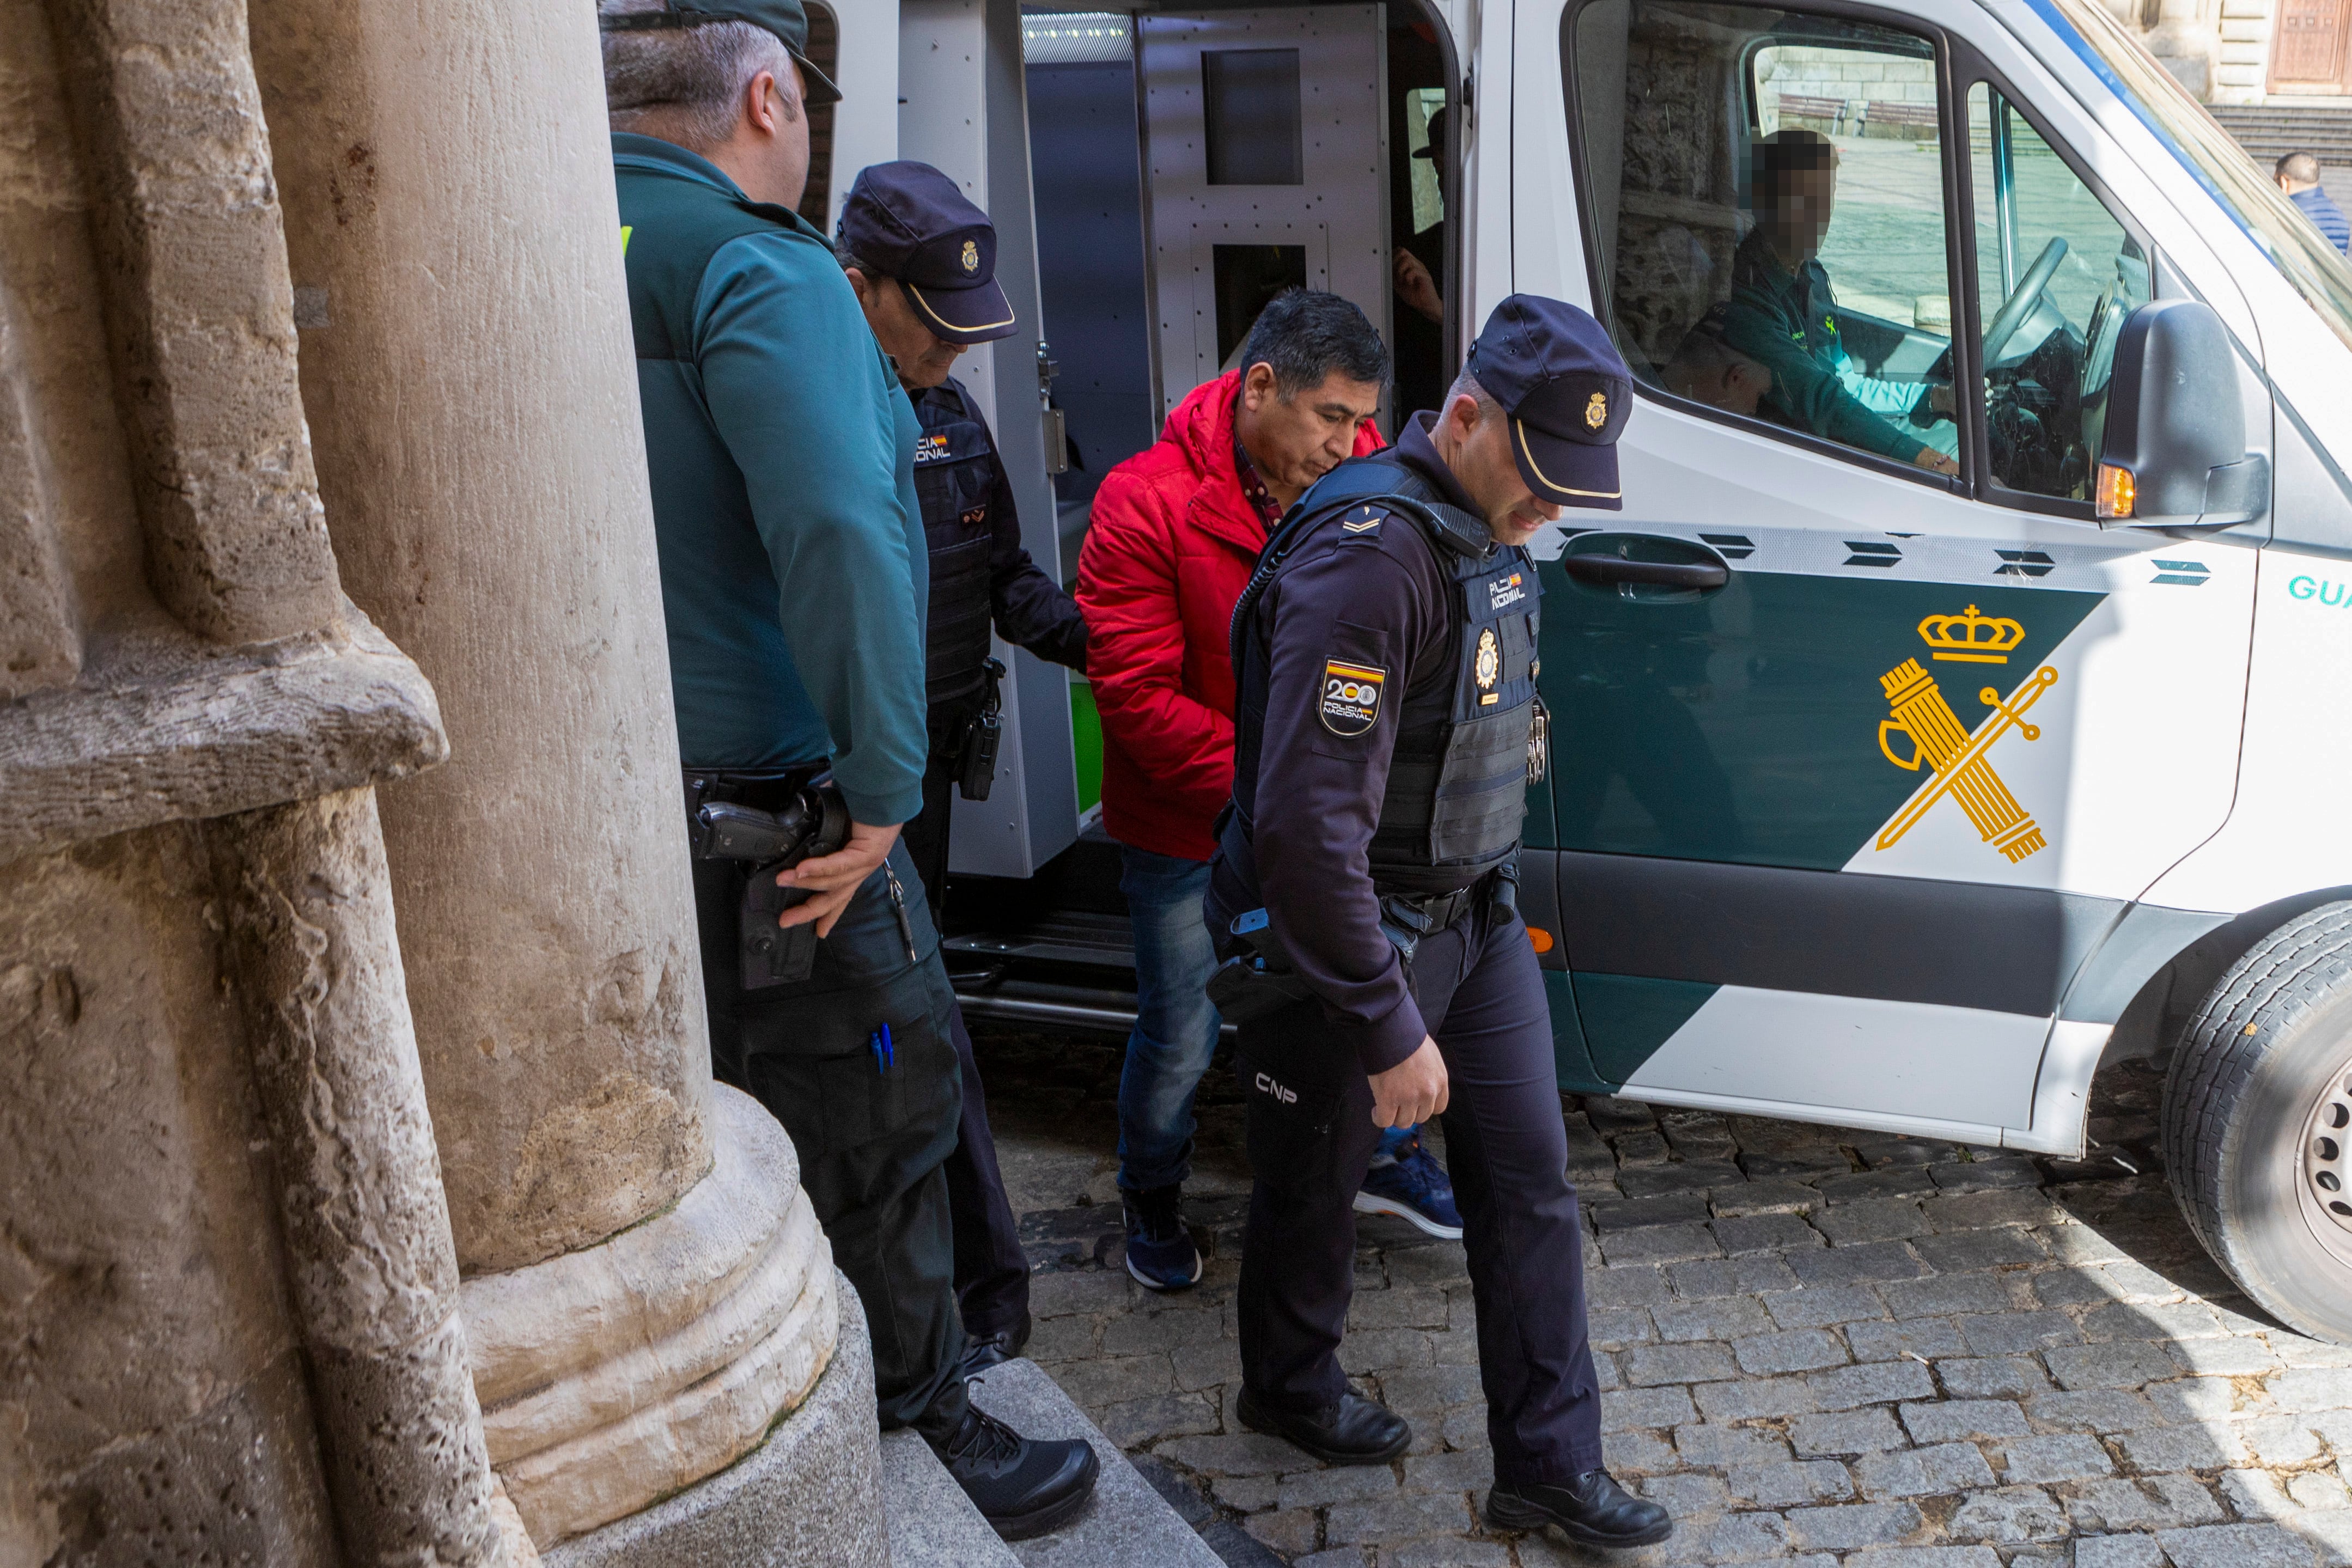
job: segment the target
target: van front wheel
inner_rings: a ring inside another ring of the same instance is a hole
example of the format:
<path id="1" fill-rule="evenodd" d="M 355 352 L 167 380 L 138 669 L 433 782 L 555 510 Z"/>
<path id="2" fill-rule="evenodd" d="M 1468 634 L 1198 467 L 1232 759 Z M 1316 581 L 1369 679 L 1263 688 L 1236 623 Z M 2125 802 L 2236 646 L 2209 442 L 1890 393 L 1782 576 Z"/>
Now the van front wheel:
<path id="1" fill-rule="evenodd" d="M 2223 976 L 2188 1030 L 2170 1065 L 2164 1099 L 2163 1147 L 2174 1193 L 2200 1240 L 2253 1301 L 2294 1330 L 2329 1340 L 2352 1343 L 2352 901 L 2311 910 L 2264 938 Z"/>

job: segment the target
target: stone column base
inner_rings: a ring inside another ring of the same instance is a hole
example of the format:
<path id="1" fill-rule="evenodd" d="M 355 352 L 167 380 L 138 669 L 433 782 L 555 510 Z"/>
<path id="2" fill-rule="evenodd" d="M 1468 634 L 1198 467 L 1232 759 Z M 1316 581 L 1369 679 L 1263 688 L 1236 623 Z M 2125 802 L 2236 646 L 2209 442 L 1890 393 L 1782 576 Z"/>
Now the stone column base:
<path id="1" fill-rule="evenodd" d="M 543 1553 L 545 1568 L 887 1568 L 889 1553 L 882 1511 L 877 1427 L 870 1344 L 861 1301 L 846 1278 L 836 1273 L 835 1294 L 841 1318 L 835 1354 L 809 1396 L 757 1447 L 730 1468 L 653 1506 L 565 1542 Z"/>

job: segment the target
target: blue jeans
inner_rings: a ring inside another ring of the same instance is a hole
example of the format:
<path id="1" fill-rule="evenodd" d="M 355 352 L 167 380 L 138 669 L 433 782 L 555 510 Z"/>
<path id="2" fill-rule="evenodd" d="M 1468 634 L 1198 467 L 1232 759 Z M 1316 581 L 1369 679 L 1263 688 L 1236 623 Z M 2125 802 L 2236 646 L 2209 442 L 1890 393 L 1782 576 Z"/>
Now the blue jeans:
<path id="1" fill-rule="evenodd" d="M 1181 1184 L 1189 1175 L 1195 1126 L 1193 1097 L 1219 1039 L 1221 1019 L 1204 991 L 1217 961 L 1202 908 L 1210 864 L 1122 846 L 1121 890 L 1129 904 L 1137 977 L 1138 1018 L 1129 1040 L 1118 1094 L 1120 1186 L 1133 1191 Z"/>

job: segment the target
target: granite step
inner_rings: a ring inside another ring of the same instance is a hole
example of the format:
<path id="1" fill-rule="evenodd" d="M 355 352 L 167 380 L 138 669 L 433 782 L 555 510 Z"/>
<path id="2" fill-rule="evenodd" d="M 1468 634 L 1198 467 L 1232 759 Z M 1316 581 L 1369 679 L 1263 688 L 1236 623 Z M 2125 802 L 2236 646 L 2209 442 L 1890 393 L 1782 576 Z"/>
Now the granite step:
<path id="1" fill-rule="evenodd" d="M 996 1534 L 923 1439 L 913 1431 L 904 1428 L 881 1436 L 882 1492 L 892 1568 L 1019 1568 L 1019 1560 Z"/>
<path id="2" fill-rule="evenodd" d="M 1028 1437 L 1086 1439 L 1095 1448 L 1102 1468 L 1093 1502 L 1075 1521 L 1052 1533 L 1009 1545 L 999 1539 L 921 1438 L 907 1430 L 886 1434 L 881 1440 L 885 1513 L 890 1535 L 892 1568 L 1223 1568 L 1223 1560 L 1046 1374 L 1033 1363 L 1022 1358 L 992 1368 L 973 1385 L 973 1402 Z"/>
<path id="3" fill-rule="evenodd" d="M 1026 1568 L 1223 1568 L 1223 1561 L 1041 1367 L 1024 1358 L 992 1368 L 973 1385 L 974 1402 L 1027 1436 L 1055 1438 L 1084 1437 L 1094 1447 L 1102 1466 L 1095 1499 L 1087 1511 L 1059 1531 L 1011 1545 L 1012 1555 Z"/>

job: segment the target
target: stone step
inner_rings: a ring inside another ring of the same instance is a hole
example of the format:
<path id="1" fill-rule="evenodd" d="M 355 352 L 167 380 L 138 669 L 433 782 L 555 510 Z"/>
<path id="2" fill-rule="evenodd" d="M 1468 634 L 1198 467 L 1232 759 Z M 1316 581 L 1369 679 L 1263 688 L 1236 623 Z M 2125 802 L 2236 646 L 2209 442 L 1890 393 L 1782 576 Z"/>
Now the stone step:
<path id="1" fill-rule="evenodd" d="M 881 1437 L 882 1491 L 892 1568 L 1020 1568 L 1019 1560 L 990 1526 L 923 1439 L 913 1431 L 902 1428 Z"/>
<path id="2" fill-rule="evenodd" d="M 1028 1437 L 1060 1438 L 1083 1437 L 1094 1447 L 1102 1467 L 1095 1500 L 1087 1512 L 1057 1532 L 1013 1544 L 1010 1552 L 1025 1568 L 1223 1568 L 1223 1561 L 1044 1371 L 1024 1358 L 992 1368 L 973 1387 L 975 1403 Z"/>

